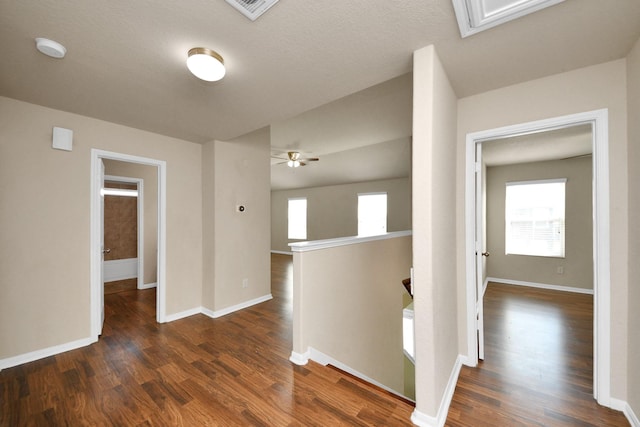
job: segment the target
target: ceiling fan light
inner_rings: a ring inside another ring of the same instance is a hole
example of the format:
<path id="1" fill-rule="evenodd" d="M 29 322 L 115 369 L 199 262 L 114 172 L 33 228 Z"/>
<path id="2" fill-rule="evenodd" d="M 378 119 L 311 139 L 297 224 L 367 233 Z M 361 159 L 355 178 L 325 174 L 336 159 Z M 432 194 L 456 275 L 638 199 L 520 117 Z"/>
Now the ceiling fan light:
<path id="1" fill-rule="evenodd" d="M 296 160 L 289 160 L 287 163 L 288 166 L 294 168 L 299 167 L 300 165 L 300 161 Z"/>
<path id="2" fill-rule="evenodd" d="M 203 80 L 212 82 L 213 81 L 217 81 L 223 78 L 226 72 L 223 58 L 219 54 L 212 50 L 200 47 L 190 49 L 188 53 L 187 66 L 191 73 Z"/>

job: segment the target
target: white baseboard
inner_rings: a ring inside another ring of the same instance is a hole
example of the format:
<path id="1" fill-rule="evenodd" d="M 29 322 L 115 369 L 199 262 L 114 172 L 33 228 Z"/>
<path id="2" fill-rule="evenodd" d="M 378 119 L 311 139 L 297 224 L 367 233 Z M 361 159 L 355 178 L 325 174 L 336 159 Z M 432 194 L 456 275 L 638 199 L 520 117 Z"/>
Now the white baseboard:
<path id="1" fill-rule="evenodd" d="M 157 283 L 155 282 L 151 283 L 144 284 L 138 287 L 138 289 L 146 289 L 155 288 L 157 287 Z"/>
<path id="2" fill-rule="evenodd" d="M 198 307 L 190 309 L 184 311 L 168 315 L 165 316 L 165 322 L 171 322 L 198 314 L 202 313 L 202 307 Z"/>
<path id="3" fill-rule="evenodd" d="M 511 285 L 522 286 L 537 288 L 560 291 L 594 295 L 593 289 L 588 289 L 576 287 L 555 285 L 515 280 L 498 278 L 488 277 L 486 282 L 494 282 Z"/>
<path id="4" fill-rule="evenodd" d="M 445 424 L 448 413 L 449 407 L 451 403 L 459 375 L 461 369 L 463 357 L 462 355 L 458 355 L 452 370 L 443 396 L 441 400 L 437 415 L 435 418 L 421 412 L 416 408 L 412 414 L 411 421 L 416 425 L 423 427 L 441 427 Z"/>
<path id="5" fill-rule="evenodd" d="M 397 391 L 392 389 L 385 385 L 367 376 L 345 364 L 311 347 L 309 347 L 305 353 L 301 354 L 292 351 L 290 361 L 298 365 L 306 365 L 310 359 L 324 366 L 328 365 L 332 365 L 339 369 L 389 392 L 408 400 L 411 400 Z"/>
<path id="6" fill-rule="evenodd" d="M 137 278 L 138 272 L 138 258 L 130 258 L 128 259 L 124 259 L 104 261 L 103 265 L 104 269 L 104 282 L 108 282 Z"/>
<path id="7" fill-rule="evenodd" d="M 289 255 L 293 255 L 293 252 L 282 251 L 272 250 L 271 249 L 271 253 L 276 254 Z"/>
<path id="8" fill-rule="evenodd" d="M 263 296 L 229 307 L 219 310 L 212 311 L 212 310 L 202 307 L 201 313 L 213 318 L 218 318 L 229 314 L 249 307 L 272 299 L 272 294 L 268 294 Z"/>
<path id="9" fill-rule="evenodd" d="M 304 353 L 299 353 L 292 351 L 291 355 L 289 359 L 291 362 L 297 365 L 302 366 L 307 364 L 309 360 L 310 356 L 310 352 L 308 351 Z"/>
<path id="10" fill-rule="evenodd" d="M 628 403 L 625 402 L 625 403 L 623 411 L 624 414 L 628 420 L 632 427 L 640 427 L 640 420 Z"/>
<path id="11" fill-rule="evenodd" d="M 61 353 L 79 348 L 84 347 L 97 341 L 91 337 L 78 340 L 46 348 L 4 359 L 0 359 L 0 370 L 30 362 L 55 355 Z"/>

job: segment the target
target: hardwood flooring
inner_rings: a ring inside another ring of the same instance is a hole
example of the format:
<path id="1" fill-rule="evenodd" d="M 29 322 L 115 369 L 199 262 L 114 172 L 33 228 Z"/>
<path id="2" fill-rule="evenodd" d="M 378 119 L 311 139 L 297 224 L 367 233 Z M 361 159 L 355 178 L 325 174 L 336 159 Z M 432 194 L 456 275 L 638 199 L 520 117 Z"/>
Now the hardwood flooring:
<path id="1" fill-rule="evenodd" d="M 155 289 L 122 291 L 105 296 L 106 323 L 99 343 L 1 371 L 0 376 L 0 426 L 409 426 L 413 405 L 339 371 L 310 362 L 307 366 L 296 366 L 288 360 L 291 351 L 292 267 L 290 256 L 272 255 L 272 300 L 215 320 L 200 314 L 166 324 L 155 323 Z M 477 368 L 462 368 L 446 424 L 450 427 L 517 426 L 629 426 L 623 414 L 598 406 L 592 398 L 592 296 L 491 284 L 485 296 L 486 336 L 486 360 Z"/>
<path id="2" fill-rule="evenodd" d="M 273 300 L 214 320 L 203 315 L 197 315 L 166 324 L 155 323 L 155 289 L 126 291 L 105 295 L 105 326 L 100 340 L 93 345 L 0 371 L 0 426 L 7 426 L 374 426 L 407 426 L 414 406 L 379 391 L 334 369 L 313 363 L 300 367 L 288 361 L 291 350 L 291 280 L 292 274 L 291 257 L 275 254 L 272 258 Z"/>
<path id="3" fill-rule="evenodd" d="M 593 296 L 490 283 L 485 295 L 485 360 L 476 368 L 462 367 L 446 425 L 450 427 L 471 426 L 593 426 L 597 427 L 630 426 L 622 413 L 599 406 L 593 398 Z"/>

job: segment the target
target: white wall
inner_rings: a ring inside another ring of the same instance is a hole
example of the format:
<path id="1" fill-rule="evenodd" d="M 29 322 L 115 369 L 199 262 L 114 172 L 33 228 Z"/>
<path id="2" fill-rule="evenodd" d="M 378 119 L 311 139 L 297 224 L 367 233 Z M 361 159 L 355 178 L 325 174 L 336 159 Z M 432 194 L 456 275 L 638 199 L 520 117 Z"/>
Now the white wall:
<path id="1" fill-rule="evenodd" d="M 591 157 L 521 164 L 489 167 L 486 174 L 487 192 L 487 250 L 491 253 L 486 263 L 488 277 L 504 279 L 587 289 L 593 289 L 593 258 L 592 183 Z M 549 179 L 566 178 L 565 230 L 565 258 L 537 257 L 505 254 L 505 188 L 507 182 Z M 557 274 L 557 267 L 563 267 L 563 274 Z"/>
<path id="2" fill-rule="evenodd" d="M 0 97 L 0 272 L 0 360 L 76 341 L 90 338 L 90 208 L 91 148 L 167 161 L 167 221 L 166 310 L 169 315 L 200 306 L 202 275 L 202 221 L 201 146 L 185 141 L 35 105 Z M 51 149 L 52 129 L 56 125 L 74 130 L 73 152 Z"/>
<path id="3" fill-rule="evenodd" d="M 411 183 L 409 177 L 396 179 L 291 190 L 271 191 L 271 249 L 277 251 L 290 252 L 288 244 L 295 241 L 287 238 L 287 214 L 289 198 L 307 197 L 307 241 L 357 235 L 357 207 L 358 193 L 379 192 L 386 192 L 388 210 L 387 231 L 403 231 L 411 228 Z"/>
<path id="4" fill-rule="evenodd" d="M 458 103 L 457 205 L 464 207 L 465 183 L 465 138 L 468 133 L 538 120 L 605 108 L 609 109 L 609 142 L 611 237 L 611 286 L 612 322 L 611 335 L 612 397 L 625 400 L 627 393 L 627 364 L 628 232 L 628 198 L 626 76 L 626 60 L 618 60 L 539 79 L 461 99 Z M 464 232 L 465 228 L 464 208 L 460 208 L 457 215 L 458 233 L 457 263 L 458 267 L 459 330 L 460 349 L 466 349 L 466 311 L 464 307 L 466 291 L 465 254 Z"/>
<path id="5" fill-rule="evenodd" d="M 446 415 L 441 405 L 459 352 L 456 336 L 457 330 L 456 282 L 458 278 L 455 256 L 456 250 L 456 151 L 456 114 L 457 100 L 433 45 L 414 52 L 413 162 L 412 169 L 413 203 L 413 259 L 415 290 L 414 298 L 416 353 L 416 415 L 421 418 L 442 417 Z"/>
<path id="6" fill-rule="evenodd" d="M 627 400 L 636 416 L 640 418 L 640 356 L 640 311 L 638 307 L 640 300 L 640 221 L 638 221 L 640 209 L 640 72 L 640 39 L 627 58 L 627 77 L 629 150 L 628 154 L 629 216 L 629 293 L 627 298 L 629 319 L 628 330 L 628 338 L 629 342 L 627 374 L 628 378 L 628 387 Z"/>
<path id="7" fill-rule="evenodd" d="M 205 244 L 203 254 L 203 307 L 216 312 L 270 295 L 270 198 L 269 128 L 264 128 L 228 142 L 215 141 L 205 144 L 203 151 L 203 187 Z M 236 211 L 239 204 L 245 207 L 244 213 Z M 246 278 L 248 287 L 241 286 Z"/>

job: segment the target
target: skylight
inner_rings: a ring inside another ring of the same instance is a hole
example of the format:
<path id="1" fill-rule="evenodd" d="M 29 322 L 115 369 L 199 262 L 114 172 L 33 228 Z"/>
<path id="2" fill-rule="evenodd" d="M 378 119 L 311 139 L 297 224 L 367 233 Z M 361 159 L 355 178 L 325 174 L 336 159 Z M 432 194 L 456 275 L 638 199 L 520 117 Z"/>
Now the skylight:
<path id="1" fill-rule="evenodd" d="M 452 0 L 460 29 L 461 35 L 463 38 L 529 14 L 565 1 L 563 0 Z"/>

